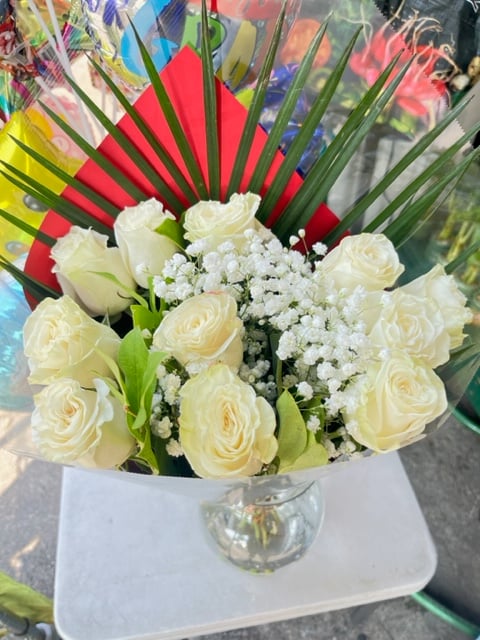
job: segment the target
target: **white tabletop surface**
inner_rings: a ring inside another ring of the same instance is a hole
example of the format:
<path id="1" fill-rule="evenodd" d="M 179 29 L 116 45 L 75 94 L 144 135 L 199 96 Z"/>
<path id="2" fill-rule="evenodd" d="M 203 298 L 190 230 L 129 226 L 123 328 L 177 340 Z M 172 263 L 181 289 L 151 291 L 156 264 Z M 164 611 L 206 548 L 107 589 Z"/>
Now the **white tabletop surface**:
<path id="1" fill-rule="evenodd" d="M 302 559 L 270 575 L 252 575 L 233 566 L 216 554 L 207 542 L 200 522 L 198 500 L 169 493 L 156 483 L 138 484 L 120 479 L 116 473 L 102 475 L 74 469 L 64 469 L 55 592 L 56 623 L 63 640 L 173 640 L 337 609 L 410 594 L 424 588 L 436 569 L 436 554 L 427 526 L 397 453 L 393 453 L 346 465 L 343 471 L 320 479 L 326 502 L 326 514 L 322 529 L 312 547 Z"/>

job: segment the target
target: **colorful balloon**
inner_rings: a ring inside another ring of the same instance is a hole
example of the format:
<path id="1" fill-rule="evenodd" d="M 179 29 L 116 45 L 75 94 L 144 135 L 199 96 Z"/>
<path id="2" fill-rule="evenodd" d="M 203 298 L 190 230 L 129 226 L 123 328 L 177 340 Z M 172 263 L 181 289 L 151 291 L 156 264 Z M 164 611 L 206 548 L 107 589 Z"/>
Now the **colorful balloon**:
<path id="1" fill-rule="evenodd" d="M 159 71 L 185 44 L 200 50 L 201 24 L 201 0 L 82 0 L 82 8 L 87 25 L 87 30 L 101 59 L 126 83 L 141 89 L 146 83 L 146 75 L 136 42 L 134 30 L 138 31 Z M 220 0 L 208 4 L 214 63 L 219 76 L 233 90 L 252 81 L 258 67 L 262 62 L 282 4 L 281 0 L 236 2 L 232 0 Z M 301 0 L 289 0 L 287 7 L 286 29 L 290 27 L 298 12 Z"/>
<path id="2" fill-rule="evenodd" d="M 14 141 L 12 137 L 20 140 L 31 148 L 40 153 L 48 160 L 55 163 L 68 173 L 73 174 L 81 164 L 80 160 L 68 157 L 49 141 L 43 131 L 33 123 L 25 113 L 19 111 L 14 113 L 9 121 L 0 132 L 0 157 L 5 162 L 26 174 L 31 178 L 41 183 L 46 184 L 56 193 L 60 193 L 64 187 L 64 183 L 51 174 L 45 167 L 28 156 Z M 0 176 L 0 208 L 18 217 L 37 229 L 40 225 L 47 210 L 45 205 L 12 184 L 7 178 Z M 11 261 L 15 260 L 27 250 L 32 240 L 31 236 L 22 231 L 4 219 L 0 219 L 0 254 Z"/>
<path id="3" fill-rule="evenodd" d="M 0 406 L 0 410 L 21 411 L 30 411 L 32 407 L 32 393 L 27 381 L 28 371 L 28 364 L 23 352 L 23 335 L 22 326 L 31 311 L 26 301 L 22 287 L 5 271 L 0 271 Z M 24 260 L 20 260 L 18 265 L 19 267 Z"/>

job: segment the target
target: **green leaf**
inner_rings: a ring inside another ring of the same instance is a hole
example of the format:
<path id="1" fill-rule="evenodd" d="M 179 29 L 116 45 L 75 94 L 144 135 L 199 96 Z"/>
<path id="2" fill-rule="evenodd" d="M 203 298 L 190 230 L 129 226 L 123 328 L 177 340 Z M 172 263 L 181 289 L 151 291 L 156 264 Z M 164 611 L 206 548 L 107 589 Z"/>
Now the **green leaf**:
<path id="1" fill-rule="evenodd" d="M 168 238 L 174 242 L 179 248 L 185 248 L 185 242 L 183 234 L 183 230 L 181 226 L 177 221 L 167 218 L 163 222 L 156 230 L 156 232 Z"/>
<path id="2" fill-rule="evenodd" d="M 284 390 L 277 400 L 276 407 L 279 420 L 279 426 L 277 438 L 278 442 L 278 450 L 277 455 L 279 458 L 281 467 L 293 464 L 298 457 L 303 453 L 307 444 L 307 430 L 302 416 L 293 396 L 288 390 Z"/>
<path id="3" fill-rule="evenodd" d="M 0 572 L 0 600 L 2 608 L 12 614 L 21 618 L 27 618 L 34 624 L 41 622 L 49 624 L 53 623 L 53 602 L 43 594 L 22 583 L 18 582 L 5 573 Z"/>
<path id="4" fill-rule="evenodd" d="M 0 163 L 6 167 L 11 174 L 0 170 L 0 174 L 20 189 L 31 195 L 43 203 L 49 208 L 55 211 L 66 220 L 72 224 L 86 228 L 90 227 L 100 233 L 108 236 L 111 241 L 113 240 L 113 232 L 111 228 L 99 221 L 81 208 L 51 190 L 46 186 L 19 170 L 14 166 L 0 160 Z M 14 175 L 18 176 L 22 180 L 17 180 Z"/>
<path id="5" fill-rule="evenodd" d="M 371 221 L 362 229 L 366 232 L 374 232 L 393 215 L 398 209 L 421 189 L 431 178 L 435 178 L 439 173 L 443 166 L 453 159 L 456 155 L 470 139 L 470 132 L 467 132 L 445 150 L 422 172 L 405 188 Z M 455 165 L 450 172 L 444 176 L 442 183 L 446 186 L 452 181 L 459 171 L 459 165 Z M 461 162 L 470 162 L 469 156 Z"/>
<path id="6" fill-rule="evenodd" d="M 316 441 L 314 433 L 308 430 L 293 396 L 288 390 L 284 390 L 278 399 L 276 407 L 279 419 L 279 429 L 277 437 L 278 443 L 278 449 L 277 456 L 279 460 L 278 473 L 285 473 L 308 468 L 328 464 L 328 455 L 324 446 Z"/>
<path id="7" fill-rule="evenodd" d="M 218 127 L 218 115 L 219 111 L 217 103 L 215 74 L 213 64 L 207 8 L 206 5 L 206 0 L 202 0 L 201 21 L 201 49 L 203 80 L 204 103 L 205 111 L 205 128 L 207 151 L 207 156 L 209 183 L 209 198 L 213 200 L 218 200 L 220 196 L 220 161 Z"/>
<path id="8" fill-rule="evenodd" d="M 153 395 L 157 383 L 156 376 L 156 370 L 166 355 L 162 352 L 148 350 L 140 328 L 136 326 L 124 337 L 120 346 L 118 358 L 119 366 L 123 375 L 126 400 L 129 408 L 128 413 L 129 426 L 133 434 L 140 442 L 144 442 L 149 432 L 148 423 Z"/>
<path id="9" fill-rule="evenodd" d="M 381 180 L 363 197 L 356 203 L 342 219 L 335 229 L 326 236 L 324 242 L 329 245 L 336 242 L 344 232 L 348 230 L 355 222 L 378 198 L 382 196 L 387 189 L 408 167 L 412 166 L 421 155 L 460 114 L 466 105 L 460 104 L 441 120 L 439 124 L 421 138 Z M 476 131 L 480 128 L 480 123 L 469 132 L 470 138 L 466 139 L 473 139 Z M 418 186 L 410 191 L 416 193 Z"/>
<path id="10" fill-rule="evenodd" d="M 431 185 L 412 203 L 403 211 L 401 215 L 394 220 L 384 229 L 383 233 L 398 247 L 415 231 L 417 223 L 444 191 L 459 174 L 463 174 L 468 167 L 480 154 L 479 148 L 467 156 L 452 169 L 448 174 Z M 396 202 L 402 202 L 405 197 L 403 193 L 391 202 L 394 207 Z M 446 162 L 451 151 L 451 147 L 440 159 Z M 371 230 L 372 223 L 365 228 Z M 431 173 L 429 168 L 426 173 Z M 415 184 L 415 179 L 411 184 Z"/>
<path id="11" fill-rule="evenodd" d="M 141 330 L 147 330 L 151 332 L 155 331 L 162 319 L 162 313 L 154 311 L 142 305 L 133 305 L 129 308 L 132 314 L 133 325 Z"/>
<path id="12" fill-rule="evenodd" d="M 145 432 L 145 438 L 141 444 L 139 452 L 135 456 L 140 459 L 147 463 L 151 470 L 153 474 L 158 475 L 160 471 L 158 460 L 152 447 L 152 439 L 150 430 L 147 429 Z"/>
<path id="13" fill-rule="evenodd" d="M 282 34 L 286 10 L 286 2 L 284 1 L 281 8 L 268 49 L 261 67 L 255 88 L 253 93 L 251 105 L 248 111 L 238 150 L 235 159 L 227 190 L 227 199 L 238 190 L 243 176 L 253 140 L 255 135 L 268 88 L 272 70 L 278 48 Z"/>
<path id="14" fill-rule="evenodd" d="M 143 378 L 144 372 L 147 366 L 148 356 L 148 351 L 140 329 L 135 327 L 124 337 L 121 343 L 118 356 L 118 361 L 125 383 L 126 398 L 131 412 L 135 417 L 140 409 L 143 393 Z"/>
<path id="15" fill-rule="evenodd" d="M 267 220 L 291 177 L 297 169 L 300 160 L 311 141 L 312 136 L 315 130 L 319 125 L 334 95 L 348 63 L 360 31 L 358 30 L 348 44 L 335 68 L 329 76 L 324 86 L 317 96 L 303 123 L 301 128 L 290 147 L 270 186 L 263 197 L 257 218 L 263 223 Z M 280 228 L 279 237 L 285 239 L 287 235 L 282 235 L 281 224 L 286 225 L 288 216 L 284 211 L 281 216 L 283 220 L 275 226 Z M 296 211 L 293 216 L 298 217 Z"/>
<path id="16" fill-rule="evenodd" d="M 321 444 L 316 441 L 315 436 L 313 432 L 308 431 L 307 436 L 307 443 L 305 449 L 302 453 L 293 463 L 284 465 L 280 459 L 279 473 L 288 473 L 304 469 L 321 466 L 328 464 L 328 454 L 326 448 Z"/>
<path id="17" fill-rule="evenodd" d="M 152 166 L 149 161 L 131 140 L 123 132 L 113 121 L 109 119 L 102 109 L 96 105 L 96 104 L 74 80 L 71 76 L 65 74 L 65 79 L 84 104 L 121 148 L 126 153 L 142 172 L 143 176 L 148 179 L 152 186 L 156 189 L 175 211 L 182 211 L 183 205 L 176 195 L 162 179 Z"/>
<path id="18" fill-rule="evenodd" d="M 29 147 L 20 140 L 12 136 L 9 137 L 28 155 L 40 163 L 47 170 L 61 181 L 73 187 L 77 192 L 81 194 L 102 210 L 108 215 L 115 218 L 119 210 L 100 194 L 80 181 L 75 177 L 63 170 L 56 164 L 52 162 L 33 149 Z"/>
<path id="19" fill-rule="evenodd" d="M 47 114 L 86 155 L 95 162 L 98 167 L 100 168 L 116 182 L 121 186 L 123 190 L 137 202 L 145 200 L 149 197 L 147 193 L 138 187 L 119 169 L 109 160 L 94 147 L 88 143 L 85 139 L 66 123 L 64 119 L 59 116 L 43 102 L 38 101 L 42 108 Z"/>
<path id="20" fill-rule="evenodd" d="M 158 139 L 156 135 L 155 130 L 140 114 L 130 103 L 124 94 L 114 81 L 92 58 L 90 62 L 110 89 L 122 107 L 138 128 L 144 139 L 150 146 L 167 169 L 187 200 L 191 204 L 197 201 L 198 197 L 185 178 L 182 172 L 173 159 L 167 148 Z"/>
<path id="21" fill-rule="evenodd" d="M 470 245 L 467 249 L 464 250 L 460 256 L 446 265 L 445 268 L 446 273 L 451 274 L 460 266 L 463 264 L 478 251 L 480 251 L 480 239 Z"/>
<path id="22" fill-rule="evenodd" d="M 40 301 L 47 297 L 55 299 L 59 298 L 61 294 L 32 276 L 26 274 L 20 269 L 7 260 L 0 256 L 0 267 L 6 270 L 24 289 L 28 294 L 32 296 L 35 300 Z"/>
<path id="23" fill-rule="evenodd" d="M 102 277 L 112 282 L 121 289 L 125 292 L 125 297 L 127 297 L 136 300 L 139 304 L 148 308 L 148 304 L 142 296 L 128 286 L 123 283 L 113 274 L 109 272 L 87 270 L 85 271 Z"/>
<path id="24" fill-rule="evenodd" d="M 146 365 L 142 379 L 142 391 L 140 401 L 139 415 L 146 414 L 143 423 L 147 422 L 151 412 L 152 400 L 157 384 L 157 379 L 156 372 L 160 364 L 165 358 L 167 354 L 159 351 L 149 351 Z M 148 425 L 145 431 L 149 431 Z M 138 429 L 141 425 L 137 424 Z"/>
<path id="25" fill-rule="evenodd" d="M 151 414 L 151 408 L 153 396 L 157 385 L 156 371 L 159 365 L 167 355 L 158 351 L 149 351 L 147 356 L 146 363 L 141 380 L 139 399 L 139 407 L 136 415 L 130 427 L 133 434 L 141 444 L 140 450 L 137 456 L 148 463 L 153 473 L 160 473 L 159 461 L 155 452 L 152 446 L 152 436 L 149 424 L 149 418 Z"/>
<path id="26" fill-rule="evenodd" d="M 52 238 L 37 228 L 30 225 L 19 218 L 0 208 L 0 216 L 19 229 L 23 231 L 29 235 L 36 238 L 44 244 L 51 247 L 58 241 L 54 238 Z"/>
<path id="27" fill-rule="evenodd" d="M 261 188 L 274 159 L 298 101 L 298 98 L 304 88 L 315 57 L 321 43 L 325 35 L 328 23 L 328 18 L 317 32 L 307 52 L 298 68 L 282 102 L 279 110 L 261 153 L 254 171 L 246 190 L 257 193 L 259 192 Z"/>
<path id="28" fill-rule="evenodd" d="M 380 114 L 392 97 L 394 92 L 406 74 L 412 62 L 412 59 L 400 69 L 392 80 L 389 80 L 401 54 L 397 54 L 365 95 L 350 115 L 339 132 L 323 154 L 316 161 L 298 191 L 290 201 L 273 227 L 274 232 L 281 238 L 287 238 L 306 225 L 320 204 L 325 201 L 330 190 L 374 124 Z"/>
<path id="29" fill-rule="evenodd" d="M 208 190 L 194 154 L 166 90 L 152 59 L 132 22 L 131 24 L 147 74 L 165 118 L 197 191 L 199 197 L 203 199 L 208 199 Z"/>

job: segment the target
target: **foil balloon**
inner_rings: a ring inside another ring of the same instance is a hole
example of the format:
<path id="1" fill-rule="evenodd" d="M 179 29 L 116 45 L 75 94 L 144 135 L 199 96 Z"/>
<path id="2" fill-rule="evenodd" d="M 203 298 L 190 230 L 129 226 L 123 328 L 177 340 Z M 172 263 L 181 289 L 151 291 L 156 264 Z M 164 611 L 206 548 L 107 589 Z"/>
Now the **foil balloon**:
<path id="1" fill-rule="evenodd" d="M 260 0 L 248 0 L 241 2 L 234 2 L 230 0 L 218 0 L 210 3 L 210 30 L 213 35 L 212 46 L 214 62 L 218 76 L 233 90 L 238 89 L 242 83 L 255 80 L 256 72 L 263 61 L 273 33 L 275 25 L 283 3 L 281 0 L 274 0 L 267 2 Z M 190 0 L 186 5 L 186 17 L 182 45 L 188 44 L 200 49 L 201 19 L 201 0 Z M 284 38 L 297 17 L 301 2 L 300 0 L 291 0 L 287 1 L 284 33 Z"/>
<path id="2" fill-rule="evenodd" d="M 0 406 L 0 410 L 19 411 L 28 411 L 33 408 L 31 390 L 27 382 L 28 370 L 27 361 L 23 352 L 23 335 L 22 328 L 24 322 L 31 311 L 26 301 L 22 287 L 5 271 L 0 271 Z M 24 259 L 20 259 L 17 263 L 20 267 Z"/>
<path id="3" fill-rule="evenodd" d="M 34 101 L 43 88 L 53 86 L 58 83 L 62 70 L 69 70 L 69 61 L 78 52 L 72 46 L 73 40 L 72 35 L 74 28 L 71 23 L 70 0 L 17 0 L 10 2 L 0 0 L 0 117 L 5 123 L 13 113 L 25 108 Z"/>
<path id="4" fill-rule="evenodd" d="M 138 32 L 150 53 L 158 71 L 186 44 L 200 50 L 201 0 L 126 0 L 82 0 L 82 7 L 89 34 L 101 59 L 124 81 L 132 86 L 143 87 L 146 83 L 146 75 L 136 43 L 134 29 Z M 234 91 L 241 83 L 253 80 L 255 71 L 262 61 L 282 5 L 281 0 L 236 2 L 229 0 L 219 0 L 206 4 L 209 8 L 209 19 L 215 68 L 220 78 Z M 289 0 L 287 5 L 286 30 L 292 24 L 299 10 L 300 0 Z"/>
<path id="5" fill-rule="evenodd" d="M 183 23 L 184 2 L 176 0 L 116 0 L 80 0 L 87 32 L 100 59 L 120 79 L 130 86 L 136 88 L 142 88 L 146 83 L 146 76 L 134 35 L 133 25 L 147 47 L 157 68 L 161 69 L 177 51 Z"/>
<path id="6" fill-rule="evenodd" d="M 12 138 L 18 139 L 39 153 L 48 160 L 55 163 L 66 171 L 72 174 L 79 168 L 80 161 L 66 156 L 48 140 L 44 133 L 39 127 L 35 126 L 25 113 L 19 111 L 14 113 L 9 121 L 0 132 L 0 157 L 5 162 L 26 174 L 31 178 L 41 183 L 48 183 L 50 188 L 59 194 L 64 188 L 64 183 L 51 174 L 43 165 L 34 160 L 18 147 Z M 0 176 L 0 208 L 20 218 L 33 227 L 39 228 L 47 209 L 45 205 L 9 182 L 4 176 Z M 11 261 L 15 260 L 27 250 L 31 242 L 31 237 L 4 219 L 0 219 L 0 254 Z"/>

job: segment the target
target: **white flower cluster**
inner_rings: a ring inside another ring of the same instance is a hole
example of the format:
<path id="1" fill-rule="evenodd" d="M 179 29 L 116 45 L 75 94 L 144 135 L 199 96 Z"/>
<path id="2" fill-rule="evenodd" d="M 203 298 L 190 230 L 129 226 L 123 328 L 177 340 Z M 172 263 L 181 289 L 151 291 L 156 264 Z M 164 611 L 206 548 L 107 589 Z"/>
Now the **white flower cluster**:
<path id="1" fill-rule="evenodd" d="M 285 248 L 267 229 L 244 231 L 244 243 L 223 242 L 215 250 L 209 250 L 203 241 L 197 241 L 188 246 L 187 255 L 177 254 L 167 262 L 161 275 L 154 278 L 154 292 L 173 307 L 190 297 L 213 291 L 225 291 L 235 298 L 244 327 L 244 360 L 239 372 L 240 377 L 253 386 L 258 394 L 274 401 L 277 392 L 275 360 L 282 361 L 282 386 L 295 390 L 306 402 L 314 396 L 323 398 L 328 419 L 332 420 L 355 401 L 348 389 L 348 385 L 358 373 L 362 373 L 370 356 L 369 343 L 361 317 L 364 294 L 362 287 L 357 287 L 353 292 L 341 291 L 326 277 L 320 260 L 312 261 L 296 250 Z M 318 245 L 316 250 L 323 254 L 323 245 Z"/>
<path id="2" fill-rule="evenodd" d="M 405 285 L 397 286 L 404 268 L 392 242 L 382 234 L 347 235 L 331 251 L 318 242 L 308 257 L 293 248 L 300 242 L 307 246 L 303 229 L 285 246 L 256 219 L 260 195 L 235 193 L 227 203 L 201 201 L 186 211 L 180 224 L 153 199 L 121 213 L 113 227 L 119 248 L 108 247 L 107 237 L 75 227 L 57 243 L 52 253 L 65 296 L 39 304 L 24 328 L 24 342 L 33 382 L 46 386 L 35 398 L 34 435 L 45 455 L 94 466 L 120 465 L 130 457 L 157 472 L 163 472 L 164 454 L 180 460 L 174 474 L 185 467 L 200 477 L 227 478 L 289 471 L 360 456 L 365 448 L 380 452 L 391 451 L 423 437 L 427 426 L 444 413 L 448 405 L 444 385 L 436 371 L 464 341 L 464 326 L 473 316 L 453 279 L 439 265 Z M 80 305 L 93 315 L 114 316 L 132 304 L 133 329 L 122 338 L 113 330 L 87 316 Z M 51 414 L 52 398 L 62 399 L 62 408 Z M 137 379 L 131 373 L 144 367 L 140 394 Z M 109 382 L 98 388 L 98 375 Z M 85 263 L 95 272 L 85 276 Z M 72 436 L 65 438 L 65 424 Z"/>

